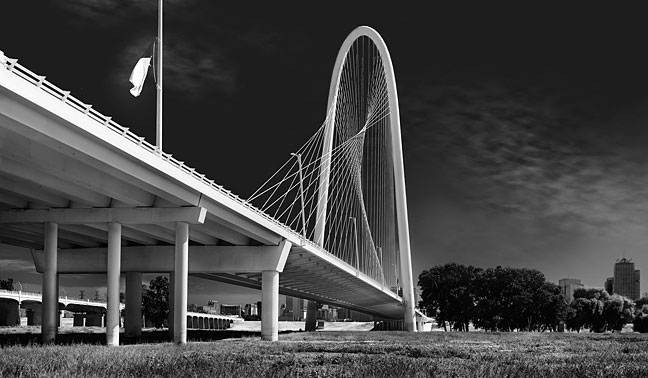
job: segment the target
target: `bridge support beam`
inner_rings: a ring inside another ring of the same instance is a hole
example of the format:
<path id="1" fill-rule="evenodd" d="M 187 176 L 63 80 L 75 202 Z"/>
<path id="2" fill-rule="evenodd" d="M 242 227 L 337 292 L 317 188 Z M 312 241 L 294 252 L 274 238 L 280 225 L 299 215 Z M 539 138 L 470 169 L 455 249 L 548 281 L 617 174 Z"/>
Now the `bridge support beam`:
<path id="1" fill-rule="evenodd" d="M 58 299 L 57 254 L 58 224 L 54 223 L 45 223 L 44 228 L 44 247 L 45 263 L 43 275 L 43 292 L 42 299 L 43 303 L 42 312 L 42 339 L 43 343 L 54 343 L 58 329 Z"/>
<path id="2" fill-rule="evenodd" d="M 305 304 L 306 304 L 306 308 L 305 331 L 307 332 L 312 332 L 316 331 L 317 323 L 317 302 L 312 300 L 307 300 Z"/>
<path id="3" fill-rule="evenodd" d="M 142 313 L 141 309 L 142 297 L 142 272 L 126 272 L 126 297 L 125 320 L 125 335 L 129 337 L 137 337 L 141 336 L 142 324 Z"/>
<path id="4" fill-rule="evenodd" d="M 120 281 L 121 245 L 121 224 L 117 223 L 109 223 L 108 240 L 107 273 L 107 303 L 106 326 L 107 346 L 119 346 L 120 317 L 120 310 L 119 306 L 120 302 Z"/>
<path id="5" fill-rule="evenodd" d="M 169 272 L 169 296 L 168 300 L 169 306 L 169 311 L 167 319 L 169 336 L 173 339 L 174 333 L 174 313 L 175 305 L 174 307 L 175 299 L 175 272 Z"/>
<path id="6" fill-rule="evenodd" d="M 262 304 L 263 304 L 261 320 L 261 334 L 262 340 L 273 341 L 278 341 L 278 322 L 279 300 L 279 271 L 262 271 Z"/>
<path id="7" fill-rule="evenodd" d="M 175 261 L 174 294 L 174 323 L 173 327 L 174 337 L 174 343 L 178 345 L 184 345 L 187 341 L 187 306 L 188 284 L 188 253 L 189 231 L 189 225 L 184 222 L 176 222 L 175 249 Z"/>

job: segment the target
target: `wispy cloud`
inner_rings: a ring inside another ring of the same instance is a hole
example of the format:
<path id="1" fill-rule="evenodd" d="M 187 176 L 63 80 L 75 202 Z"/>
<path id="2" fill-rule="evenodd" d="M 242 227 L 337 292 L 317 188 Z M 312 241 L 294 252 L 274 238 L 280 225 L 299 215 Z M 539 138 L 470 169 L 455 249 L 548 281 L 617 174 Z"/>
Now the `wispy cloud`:
<path id="1" fill-rule="evenodd" d="M 203 95 L 207 92 L 230 92 L 235 90 L 238 73 L 225 54 L 218 46 L 209 45 L 196 41 L 192 41 L 185 38 L 174 38 L 170 37 L 164 45 L 164 88 L 168 90 L 175 90 L 180 91 L 188 96 L 194 96 Z M 118 65 L 112 73 L 113 80 L 123 82 L 125 86 L 130 86 L 128 79 L 131 71 L 137 61 L 142 55 L 151 42 L 155 39 L 153 35 L 138 38 L 131 43 L 125 45 Z M 156 74 L 152 67 L 146 82 L 153 83 Z"/>
<path id="2" fill-rule="evenodd" d="M 449 181 L 464 195 L 464 200 L 472 206 L 534 219 L 545 219 L 567 229 L 591 232 L 619 232 L 633 228 L 647 229 L 648 222 L 648 174 L 643 169 L 647 159 L 636 154 L 634 150 L 614 136 L 615 126 L 581 115 L 562 103 L 560 97 L 547 93 L 529 93 L 495 83 L 484 83 L 479 85 L 444 86 L 423 92 L 404 101 L 405 122 L 410 129 L 403 132 L 406 138 L 411 138 L 414 157 L 428 162 L 439 179 Z"/>

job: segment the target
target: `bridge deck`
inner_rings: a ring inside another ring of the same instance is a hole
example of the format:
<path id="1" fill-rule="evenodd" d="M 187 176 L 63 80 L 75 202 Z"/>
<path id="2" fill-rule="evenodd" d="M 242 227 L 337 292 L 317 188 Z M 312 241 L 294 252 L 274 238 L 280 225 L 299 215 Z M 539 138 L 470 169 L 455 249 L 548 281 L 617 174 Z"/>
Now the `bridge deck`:
<path id="1" fill-rule="evenodd" d="M 310 242 L 300 245 L 300 236 L 186 165 L 165 153 L 158 154 L 151 145 L 82 102 L 19 65 L 8 62 L 0 63 L 0 209 L 24 209 L 199 206 L 208 210 L 204 224 L 190 226 L 190 245 L 221 246 L 278 245 L 283 238 L 293 243 L 284 272 L 280 274 L 280 293 L 346 307 L 383 317 L 402 318 L 401 299 L 397 295 Z M 90 223 L 59 226 L 59 248 L 81 248 L 106 247 L 108 237 L 108 224 Z M 141 225 L 123 225 L 123 245 L 132 246 L 170 245 L 174 243 L 174 225 L 167 223 Z M 44 233 L 42 224 L 0 224 L 0 243 L 42 250 Z M 260 289 L 260 275 L 243 272 L 193 274 L 199 277 Z"/>

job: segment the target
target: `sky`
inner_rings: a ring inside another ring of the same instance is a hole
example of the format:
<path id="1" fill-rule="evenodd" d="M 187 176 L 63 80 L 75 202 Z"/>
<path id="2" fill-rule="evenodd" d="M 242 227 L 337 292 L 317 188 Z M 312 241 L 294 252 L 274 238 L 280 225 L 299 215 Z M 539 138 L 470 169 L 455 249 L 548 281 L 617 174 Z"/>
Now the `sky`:
<path id="1" fill-rule="evenodd" d="M 320 5 L 227 6 L 206 0 L 166 0 L 164 28 L 164 149 L 245 199 L 319 128 L 324 120 L 331 72 L 339 48 L 346 35 L 359 25 L 369 25 L 381 34 L 391 52 L 399 95 L 414 277 L 436 265 L 453 262 L 485 268 L 499 266 L 538 268 L 552 283 L 567 277 L 581 279 L 586 286 L 602 287 L 606 277 L 612 276 L 614 261 L 624 256 L 632 259 L 645 276 L 648 272 L 648 85 L 647 25 L 638 10 L 629 7 L 559 6 L 476 6 L 404 5 L 392 10 L 367 1 L 351 6 L 327 2 Z M 132 68 L 157 33 L 157 3 L 149 0 L 82 0 L 48 1 L 25 0 L 2 5 L 0 50 L 47 79 L 148 140 L 155 143 L 155 90 L 150 77 L 139 99 L 131 97 L 128 79 Z M 40 291 L 40 277 L 35 272 L 28 251 L 0 247 L 0 278 L 14 277 L 33 290 Z M 214 297 L 229 302 L 261 295 L 239 288 L 191 278 L 190 302 L 201 303 Z M 105 276 L 61 277 L 61 284 L 72 297 L 82 288 L 105 291 Z M 642 278 L 641 293 L 648 291 L 648 279 Z"/>

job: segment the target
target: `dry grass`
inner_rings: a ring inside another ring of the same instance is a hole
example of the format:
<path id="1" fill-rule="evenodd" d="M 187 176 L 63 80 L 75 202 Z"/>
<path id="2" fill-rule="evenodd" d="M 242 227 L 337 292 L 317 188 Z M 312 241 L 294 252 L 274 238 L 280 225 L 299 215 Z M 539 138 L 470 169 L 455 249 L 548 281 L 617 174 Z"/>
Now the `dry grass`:
<path id="1" fill-rule="evenodd" d="M 193 342 L 184 347 L 177 347 L 168 343 L 111 347 L 86 345 L 7 347 L 0 350 L 0 376 L 97 377 L 199 377 L 207 376 L 328 377 L 332 376 L 347 377 L 370 376 L 379 377 L 648 377 L 648 336 L 632 334 L 470 333 L 429 333 L 411 334 L 399 332 L 356 332 L 352 333 L 318 332 L 280 335 L 280 342 L 262 342 L 257 338 L 235 339 L 213 342 Z"/>

